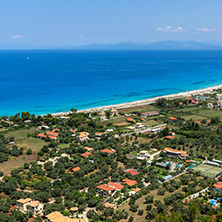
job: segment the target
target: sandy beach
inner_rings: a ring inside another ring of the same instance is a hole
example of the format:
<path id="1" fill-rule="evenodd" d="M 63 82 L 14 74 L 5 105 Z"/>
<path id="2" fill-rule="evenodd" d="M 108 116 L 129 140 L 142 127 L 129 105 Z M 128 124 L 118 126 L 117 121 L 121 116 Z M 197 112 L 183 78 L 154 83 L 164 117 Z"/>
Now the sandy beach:
<path id="1" fill-rule="evenodd" d="M 170 100 L 180 98 L 192 97 L 192 96 L 204 94 L 211 94 L 215 92 L 216 90 L 221 89 L 222 89 L 222 84 L 215 86 L 197 90 L 195 90 L 173 94 L 162 96 L 155 97 L 143 100 L 141 100 L 130 102 L 105 106 L 93 108 L 81 110 L 76 111 L 78 112 L 82 112 L 86 113 L 95 112 L 99 112 L 108 110 L 113 109 L 119 109 L 133 107 L 155 103 L 158 99 L 163 98 Z M 51 115 L 56 116 L 63 116 L 72 113 L 71 111 L 67 111 L 67 112 L 54 113 Z"/>

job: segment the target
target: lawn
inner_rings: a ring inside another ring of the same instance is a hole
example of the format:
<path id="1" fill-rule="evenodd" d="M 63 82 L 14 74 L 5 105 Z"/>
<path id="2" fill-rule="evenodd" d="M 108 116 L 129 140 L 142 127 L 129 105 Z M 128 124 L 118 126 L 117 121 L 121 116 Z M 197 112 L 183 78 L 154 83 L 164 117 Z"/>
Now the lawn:
<path id="1" fill-rule="evenodd" d="M 17 145 L 19 147 L 23 147 L 24 149 L 24 151 L 30 149 L 36 154 L 36 153 L 40 151 L 43 146 L 49 144 L 43 140 L 37 138 L 31 137 L 27 137 L 28 133 L 31 133 L 29 134 L 36 132 L 35 130 L 31 129 L 21 129 L 23 130 L 9 131 L 4 131 L 3 133 L 6 138 L 15 137 L 15 145 Z"/>

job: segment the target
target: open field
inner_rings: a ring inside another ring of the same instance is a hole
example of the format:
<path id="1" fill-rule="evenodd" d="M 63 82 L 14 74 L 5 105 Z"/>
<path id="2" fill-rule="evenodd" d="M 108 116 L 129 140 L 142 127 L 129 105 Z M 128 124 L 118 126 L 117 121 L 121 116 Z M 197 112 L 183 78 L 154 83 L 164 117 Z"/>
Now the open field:
<path id="1" fill-rule="evenodd" d="M 36 131 L 32 129 L 22 129 L 24 130 L 8 131 L 4 131 L 4 133 L 3 133 L 6 138 L 15 137 L 15 145 L 17 145 L 19 147 L 23 147 L 24 149 L 24 151 L 30 149 L 35 153 L 39 152 L 43 146 L 48 144 L 48 143 L 40 139 L 31 137 L 27 137 L 28 133 L 33 133 Z"/>
<path id="2" fill-rule="evenodd" d="M 218 167 L 213 166 L 206 164 L 201 164 L 193 168 L 194 171 L 197 172 L 195 171 L 200 171 L 201 173 L 201 175 L 206 176 L 211 178 L 215 178 L 218 174 L 222 173 L 222 169 Z"/>
<path id="3" fill-rule="evenodd" d="M 118 112 L 123 112 L 125 113 L 135 111 L 153 111 L 158 110 L 158 109 L 151 105 L 138 105 L 140 106 L 130 107 L 119 109 L 118 108 Z"/>
<path id="4" fill-rule="evenodd" d="M 37 161 L 37 156 L 36 154 L 28 155 L 25 154 L 17 157 L 13 157 L 7 161 L 2 163 L 0 163 L 0 171 L 4 172 L 5 176 L 6 175 L 10 173 L 12 169 L 18 168 L 23 166 L 23 164 L 27 162 L 28 163 Z"/>
<path id="5" fill-rule="evenodd" d="M 125 121 L 120 122 L 112 124 L 115 126 L 125 126 L 130 125 L 130 123 Z"/>
<path id="6" fill-rule="evenodd" d="M 192 119 L 194 121 L 201 121 L 203 119 L 207 119 L 205 117 L 197 115 L 191 115 L 187 116 L 182 117 L 186 120 L 188 120 Z"/>

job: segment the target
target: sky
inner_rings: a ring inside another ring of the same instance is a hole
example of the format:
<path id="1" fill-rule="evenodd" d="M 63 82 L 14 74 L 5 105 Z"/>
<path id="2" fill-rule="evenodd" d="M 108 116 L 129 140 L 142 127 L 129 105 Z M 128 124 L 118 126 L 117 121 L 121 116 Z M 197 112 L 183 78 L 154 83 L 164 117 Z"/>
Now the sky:
<path id="1" fill-rule="evenodd" d="M 222 42 L 222 15 L 221 11 L 222 5 L 222 0 L 136 0 L 45 0 L 0 0 L 0 48 L 16 48 L 20 47 L 37 48 L 51 48 L 71 46 L 77 46 L 95 43 L 101 44 L 110 43 L 129 42 L 146 43 L 171 40 L 180 41 L 192 40 L 201 42 L 205 41 Z"/>

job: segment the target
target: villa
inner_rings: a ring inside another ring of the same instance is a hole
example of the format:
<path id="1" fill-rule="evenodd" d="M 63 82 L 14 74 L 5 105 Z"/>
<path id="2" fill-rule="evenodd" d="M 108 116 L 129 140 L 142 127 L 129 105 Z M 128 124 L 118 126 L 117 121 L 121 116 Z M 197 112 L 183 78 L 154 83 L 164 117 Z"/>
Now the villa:
<path id="1" fill-rule="evenodd" d="M 109 155 L 111 155 L 115 153 L 117 151 L 106 149 L 102 150 L 99 152 L 107 153 Z"/>
<path id="2" fill-rule="evenodd" d="M 123 181 L 125 181 L 123 183 L 128 185 L 132 187 L 133 186 L 137 184 L 137 181 L 125 178 Z"/>
<path id="3" fill-rule="evenodd" d="M 89 140 L 89 136 L 88 138 L 89 133 L 87 132 L 79 132 L 79 134 L 76 138 L 80 140 L 81 141 Z"/>
<path id="4" fill-rule="evenodd" d="M 129 169 L 130 170 L 126 170 L 125 173 L 130 173 L 132 176 L 137 175 L 140 173 L 138 171 Z"/>
<path id="5" fill-rule="evenodd" d="M 186 159 L 187 155 L 188 157 L 188 152 L 174 149 L 168 148 L 164 148 L 163 152 L 167 154 L 167 156 L 174 157 L 178 157 L 182 159 Z"/>
<path id="6" fill-rule="evenodd" d="M 101 195 L 109 197 L 108 196 L 114 197 L 113 196 L 115 195 L 116 191 L 120 191 L 122 190 L 124 186 L 120 184 L 112 182 L 110 182 L 106 185 L 107 184 L 104 184 L 97 186 L 97 192 Z"/>
<path id="7" fill-rule="evenodd" d="M 32 201 L 31 203 L 27 204 L 27 210 L 28 212 L 32 212 L 34 216 L 41 214 L 43 210 L 43 204 L 42 204 L 38 201 Z"/>
<path id="8" fill-rule="evenodd" d="M 217 192 L 218 191 L 222 191 L 222 182 L 217 182 L 217 183 L 213 185 L 213 189 Z"/>
<path id="9" fill-rule="evenodd" d="M 27 210 L 27 205 L 32 202 L 32 199 L 28 198 L 24 199 L 21 199 L 17 200 L 17 205 L 18 209 L 24 212 L 28 211 Z"/>
<path id="10" fill-rule="evenodd" d="M 83 157 L 84 157 L 88 158 L 90 154 L 91 155 L 93 154 L 89 152 L 86 152 L 80 155 Z"/>
<path id="11" fill-rule="evenodd" d="M 137 159 L 140 160 L 149 159 L 150 157 L 150 155 L 148 151 L 144 150 L 143 150 L 139 152 L 137 156 Z"/>
<path id="12" fill-rule="evenodd" d="M 80 170 L 80 167 L 76 167 L 70 170 L 71 173 L 76 172 Z"/>

